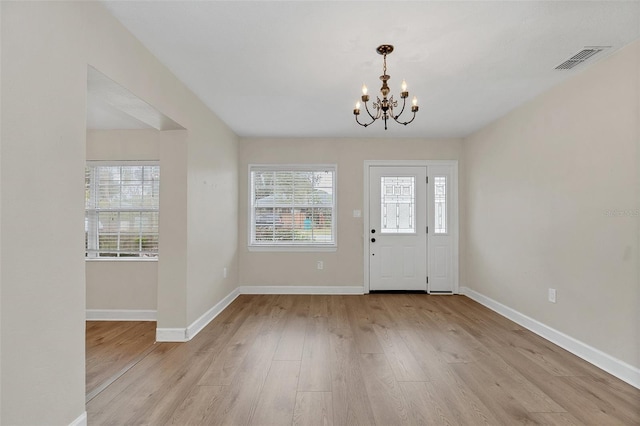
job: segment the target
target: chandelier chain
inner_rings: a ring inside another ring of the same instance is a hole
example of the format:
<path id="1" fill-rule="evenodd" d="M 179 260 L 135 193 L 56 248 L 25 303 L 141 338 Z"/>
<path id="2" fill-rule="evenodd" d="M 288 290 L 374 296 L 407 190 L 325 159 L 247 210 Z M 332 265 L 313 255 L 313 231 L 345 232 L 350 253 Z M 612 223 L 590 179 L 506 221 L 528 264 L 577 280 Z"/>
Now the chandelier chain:
<path id="1" fill-rule="evenodd" d="M 386 75 L 387 73 L 387 69 L 386 58 L 387 54 L 385 53 L 383 56 L 383 75 Z"/>

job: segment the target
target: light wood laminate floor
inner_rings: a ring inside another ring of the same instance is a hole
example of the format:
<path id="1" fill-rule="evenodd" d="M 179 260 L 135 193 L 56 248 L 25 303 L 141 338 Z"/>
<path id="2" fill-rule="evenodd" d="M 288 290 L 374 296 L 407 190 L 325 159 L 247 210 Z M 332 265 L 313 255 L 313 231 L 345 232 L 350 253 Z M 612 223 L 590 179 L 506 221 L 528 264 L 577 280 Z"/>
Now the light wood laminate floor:
<path id="1" fill-rule="evenodd" d="M 89 425 L 175 424 L 180 425 L 412 425 L 416 424 L 489 425 L 541 424 L 546 425 L 640 425 L 640 391 L 463 296 L 435 296 L 404 294 L 359 296 L 322 296 L 242 295 L 189 343 L 160 343 L 141 360 L 87 404 Z"/>
<path id="2" fill-rule="evenodd" d="M 123 374 L 140 360 L 150 351 L 154 349 L 156 322 L 122 321 L 86 321 L 85 345 L 86 393 L 88 401 Z"/>

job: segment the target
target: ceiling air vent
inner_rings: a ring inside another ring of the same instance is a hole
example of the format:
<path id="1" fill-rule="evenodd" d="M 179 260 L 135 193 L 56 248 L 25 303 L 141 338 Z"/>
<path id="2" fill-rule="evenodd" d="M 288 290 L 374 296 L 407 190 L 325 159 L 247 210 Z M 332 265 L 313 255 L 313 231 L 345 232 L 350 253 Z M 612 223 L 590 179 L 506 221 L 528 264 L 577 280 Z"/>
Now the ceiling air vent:
<path id="1" fill-rule="evenodd" d="M 593 57 L 593 56 L 611 47 L 609 46 L 590 46 L 585 48 L 570 58 L 559 65 L 555 67 L 555 69 L 562 70 L 566 70 L 571 69 Z"/>

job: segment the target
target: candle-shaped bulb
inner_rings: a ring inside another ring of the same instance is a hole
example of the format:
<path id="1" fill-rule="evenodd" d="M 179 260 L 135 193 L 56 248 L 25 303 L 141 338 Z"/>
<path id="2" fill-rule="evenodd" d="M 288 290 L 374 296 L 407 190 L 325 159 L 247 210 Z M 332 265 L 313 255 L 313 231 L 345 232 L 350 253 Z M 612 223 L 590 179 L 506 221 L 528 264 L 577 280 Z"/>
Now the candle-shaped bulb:
<path id="1" fill-rule="evenodd" d="M 359 101 L 357 101 L 355 107 L 356 110 L 359 110 L 360 109 L 360 105 L 361 105 Z"/>
<path id="2" fill-rule="evenodd" d="M 417 106 L 417 98 L 418 97 L 414 96 L 412 101 L 412 105 L 415 106 Z"/>
<path id="3" fill-rule="evenodd" d="M 368 91 L 368 89 L 364 83 L 362 86 L 362 91 L 363 95 L 367 95 Z"/>
<path id="4" fill-rule="evenodd" d="M 407 84 L 405 80 L 403 80 L 401 86 L 401 90 L 402 92 L 406 92 L 407 90 Z"/>

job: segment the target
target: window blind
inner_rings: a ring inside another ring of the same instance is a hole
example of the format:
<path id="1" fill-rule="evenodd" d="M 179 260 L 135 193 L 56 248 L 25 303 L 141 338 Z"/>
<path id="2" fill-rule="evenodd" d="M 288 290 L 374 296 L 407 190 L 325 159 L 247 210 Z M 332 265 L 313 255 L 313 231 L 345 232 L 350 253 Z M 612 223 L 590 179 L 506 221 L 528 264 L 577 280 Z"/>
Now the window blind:
<path id="1" fill-rule="evenodd" d="M 250 166 L 251 204 L 250 208 L 251 228 L 251 245 L 260 246 L 328 246 L 335 245 L 335 203 L 335 166 L 322 166 L 295 165 L 291 166 Z"/>
<path id="2" fill-rule="evenodd" d="M 85 238 L 86 256 L 90 258 L 111 257 L 157 257 L 159 236 L 159 196 L 160 168 L 158 164 L 116 165 L 104 165 L 88 163 L 85 173 Z"/>

